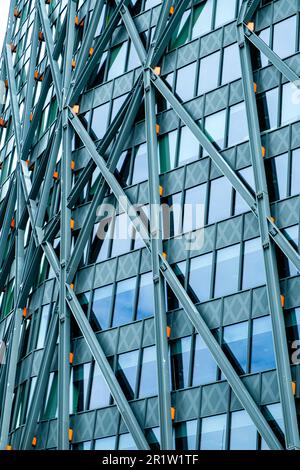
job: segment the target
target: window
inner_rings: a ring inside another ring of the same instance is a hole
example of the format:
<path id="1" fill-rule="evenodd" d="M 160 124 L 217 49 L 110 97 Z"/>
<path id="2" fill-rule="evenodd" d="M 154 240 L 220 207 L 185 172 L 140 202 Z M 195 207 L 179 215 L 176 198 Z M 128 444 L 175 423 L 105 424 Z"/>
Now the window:
<path id="1" fill-rule="evenodd" d="M 175 168 L 176 149 L 177 137 L 177 130 L 169 133 L 165 135 L 159 139 L 159 144 L 160 164 L 160 168 L 161 174 L 172 169 Z"/>
<path id="2" fill-rule="evenodd" d="M 210 352 L 202 339 L 199 335 L 196 335 L 195 350 L 194 356 L 193 373 L 193 386 L 201 385 L 212 382 L 216 381 L 217 370 L 217 366 Z"/>
<path id="3" fill-rule="evenodd" d="M 264 261 L 260 237 L 255 239 L 251 240 L 245 242 L 244 249 L 243 279 L 243 289 L 248 289 L 265 283 L 265 270 Z"/>
<path id="4" fill-rule="evenodd" d="M 252 167 L 248 167 L 238 171 L 238 174 L 245 185 L 248 189 L 249 191 L 253 193 L 253 190 L 255 186 L 254 180 L 254 176 Z M 236 215 L 241 214 L 247 212 L 249 212 L 250 209 L 248 205 L 243 199 L 240 195 L 239 193 L 235 192 L 235 205 L 234 214 Z"/>
<path id="5" fill-rule="evenodd" d="M 40 349 L 44 347 L 45 340 L 48 329 L 48 326 L 50 314 L 50 305 L 46 305 L 42 307 L 41 314 L 38 337 L 37 342 L 37 349 Z"/>
<path id="6" fill-rule="evenodd" d="M 153 347 L 144 348 L 143 353 L 141 371 L 140 383 L 139 390 L 139 398 L 144 398 L 144 397 L 157 395 L 158 391 L 157 390 L 157 376 L 156 353 L 156 349 L 153 345 Z"/>
<path id="7" fill-rule="evenodd" d="M 158 427 L 153 428 L 147 429 L 145 433 L 147 441 L 149 445 L 151 450 L 160 450 L 160 428 Z"/>
<path id="8" fill-rule="evenodd" d="M 106 131 L 108 123 L 108 119 L 110 106 L 109 102 L 98 107 L 93 110 L 92 124 L 91 125 L 92 129 L 95 134 L 97 139 L 102 139 Z"/>
<path id="9" fill-rule="evenodd" d="M 125 42 L 115 47 L 111 50 L 109 60 L 108 71 L 107 80 L 110 80 L 124 73 L 125 69 L 126 54 L 127 48 L 127 42 Z"/>
<path id="10" fill-rule="evenodd" d="M 44 409 L 42 413 L 42 419 L 44 420 L 48 420 L 53 419 L 56 417 L 57 413 L 57 403 L 58 381 L 58 373 L 56 372 L 51 372 L 49 375 L 49 379 L 45 400 L 45 405 Z"/>
<path id="11" fill-rule="evenodd" d="M 299 231 L 299 227 L 298 225 L 294 225 L 283 230 L 284 235 L 285 235 L 294 248 L 298 251 Z M 286 257 L 282 254 L 281 253 L 282 259 L 282 263 L 279 264 L 279 267 L 283 266 L 282 274 L 281 277 L 287 277 L 296 275 L 299 273 L 298 271 L 292 262 Z"/>
<path id="12" fill-rule="evenodd" d="M 132 352 L 121 354 L 118 357 L 117 368 L 116 375 L 121 386 L 124 392 L 127 399 L 131 400 L 135 397 L 136 381 L 137 373 L 138 355 L 138 351 L 132 351 Z"/>
<path id="13" fill-rule="evenodd" d="M 178 193 L 172 195 L 167 198 L 162 206 L 163 220 L 163 226 L 164 240 L 174 236 L 178 235 L 181 231 L 182 209 L 182 203 L 181 201 L 182 193 Z"/>
<path id="14" fill-rule="evenodd" d="M 216 28 L 235 19 L 236 15 L 236 0 L 217 0 L 216 5 L 216 9 L 215 28 Z"/>
<path id="15" fill-rule="evenodd" d="M 211 224 L 230 217 L 231 213 L 232 187 L 227 178 L 221 177 L 210 182 L 210 193 L 209 208 L 208 223 Z"/>
<path id="16" fill-rule="evenodd" d="M 132 242 L 132 225 L 128 216 L 127 213 L 123 213 L 116 216 L 114 222 L 114 228 L 112 249 L 111 256 L 114 257 L 119 256 L 125 253 L 127 253 L 131 250 Z"/>
<path id="17" fill-rule="evenodd" d="M 198 95 L 205 93 L 214 89 L 218 87 L 219 77 L 219 70 L 220 54 L 220 50 L 210 55 L 201 59 L 200 63 L 200 67 L 198 87 Z"/>
<path id="18" fill-rule="evenodd" d="M 292 152 L 292 159 L 291 180 L 291 196 L 300 194 L 300 149 L 297 149 Z"/>
<path id="19" fill-rule="evenodd" d="M 241 77 L 241 69 L 240 62 L 239 49 L 237 43 L 232 45 L 224 48 L 223 62 L 222 73 L 222 85 L 233 81 Z"/>
<path id="20" fill-rule="evenodd" d="M 189 232 L 200 228 L 204 227 L 204 210 L 206 198 L 207 185 L 203 184 L 187 190 L 185 194 L 184 212 L 183 225 L 183 233 Z"/>
<path id="21" fill-rule="evenodd" d="M 95 440 L 95 450 L 115 450 L 116 442 L 116 436 L 111 436 L 113 437 L 107 437 Z"/>
<path id="22" fill-rule="evenodd" d="M 212 24 L 213 4 L 213 0 L 207 0 L 196 6 L 195 7 L 193 13 L 193 20 L 192 39 L 202 35 L 210 31 Z"/>
<path id="23" fill-rule="evenodd" d="M 152 272 L 140 275 L 140 281 L 138 301 L 137 310 L 137 318 L 138 320 L 149 317 L 153 316 L 154 312 L 154 298 L 153 277 Z"/>
<path id="24" fill-rule="evenodd" d="M 132 434 L 127 433 L 119 436 L 119 442 L 118 449 L 121 450 L 137 450 L 136 444 L 135 443 L 131 435 Z"/>
<path id="25" fill-rule="evenodd" d="M 119 326 L 128 323 L 132 321 L 134 304 L 134 298 L 135 290 L 136 278 L 131 278 L 117 283 L 113 321 L 113 326 Z"/>
<path id="26" fill-rule="evenodd" d="M 246 112 L 245 105 L 243 101 L 242 103 L 235 105 L 230 108 L 229 115 L 229 119 L 228 142 L 228 147 L 235 145 L 248 139 L 248 128 Z"/>
<path id="27" fill-rule="evenodd" d="M 252 344 L 251 367 L 251 371 L 252 373 L 275 368 L 275 362 L 273 346 L 273 342 L 271 324 L 271 320 L 270 316 L 266 316 L 253 320 Z"/>
<path id="28" fill-rule="evenodd" d="M 256 429 L 251 419 L 246 411 L 237 411 L 232 413 L 231 418 L 230 444 L 230 450 L 255 450 L 256 448 L 257 434 Z"/>
<path id="29" fill-rule="evenodd" d="M 270 197 L 271 201 L 275 201 L 286 198 L 288 194 L 288 154 L 286 153 L 266 161 L 267 176 L 269 185 L 270 193 Z"/>
<path id="30" fill-rule="evenodd" d="M 209 116 L 205 117 L 205 128 L 206 134 L 212 143 L 214 143 L 217 149 L 223 149 L 225 144 L 224 138 L 225 134 L 226 114 L 226 110 L 224 110 Z M 204 156 L 208 155 L 204 150 Z"/>
<path id="31" fill-rule="evenodd" d="M 258 114 L 261 132 L 271 129 L 277 128 L 278 112 L 278 88 L 273 89 L 268 91 L 260 95 L 257 100 Z"/>
<path id="32" fill-rule="evenodd" d="M 73 379 L 73 385 L 71 389 L 72 392 L 71 397 L 71 413 L 77 413 L 86 410 L 87 394 L 89 380 L 90 368 L 90 363 L 77 366 L 72 369 Z"/>
<path id="33" fill-rule="evenodd" d="M 235 324 L 230 326 L 224 327 L 223 334 L 223 341 L 226 352 L 227 352 L 232 364 L 234 365 L 239 373 L 242 374 L 247 372 L 247 355 L 248 333 L 248 322 L 242 322 L 244 323 Z"/>
<path id="34" fill-rule="evenodd" d="M 197 420 L 193 420 L 191 421 L 183 422 L 177 425 L 175 429 L 176 450 L 196 450 L 197 448 L 196 440 L 197 432 Z"/>
<path id="35" fill-rule="evenodd" d="M 113 287 L 112 284 L 95 290 L 94 293 L 92 306 L 91 313 L 91 322 L 95 331 L 97 331 L 109 328 L 110 324 L 110 316 Z"/>
<path id="36" fill-rule="evenodd" d="M 258 33 L 259 36 L 269 47 L 270 43 L 270 27 L 267 27 Z M 260 53 L 261 52 L 257 50 L 258 57 L 258 61 L 257 68 L 259 68 L 264 67 L 268 65 L 268 59 L 264 54 Z"/>
<path id="37" fill-rule="evenodd" d="M 178 340 L 172 344 L 171 352 L 172 374 L 173 389 L 175 390 L 182 389 L 188 387 L 189 370 L 191 349 L 191 337 L 178 339 Z"/>
<path id="38" fill-rule="evenodd" d="M 217 257 L 216 267 L 215 284 L 215 297 L 218 297 L 227 295 L 238 290 L 239 259 L 240 249 L 240 245 L 235 245 L 217 251 Z"/>
<path id="39" fill-rule="evenodd" d="M 188 65 L 182 68 L 177 71 L 176 92 L 180 99 L 184 102 L 189 100 L 193 98 L 194 94 L 194 89 L 196 70 L 196 62 Z"/>
<path id="40" fill-rule="evenodd" d="M 290 122 L 296 121 L 296 120 L 300 119 L 299 99 L 298 98 L 299 92 L 296 86 L 292 83 L 285 83 L 282 88 L 282 105 L 281 124 L 284 125 Z"/>
<path id="41" fill-rule="evenodd" d="M 296 35 L 296 15 L 289 18 L 274 25 L 273 36 L 273 51 L 277 54 L 282 58 L 292 55 L 295 51 Z"/>
<path id="42" fill-rule="evenodd" d="M 204 418 L 202 420 L 201 430 L 200 447 L 201 450 L 225 450 L 226 442 L 226 414 Z"/>
<path id="43" fill-rule="evenodd" d="M 143 144 L 138 147 L 138 148 L 135 153 L 132 182 L 131 184 L 135 184 L 139 183 L 148 179 L 148 169 L 147 148 L 147 144 Z"/>
<path id="44" fill-rule="evenodd" d="M 104 407 L 110 405 L 110 392 L 97 363 L 94 363 L 93 377 L 91 387 L 90 398 L 89 409 L 96 409 Z"/>
<path id="45" fill-rule="evenodd" d="M 266 417 L 272 428 L 279 438 L 283 445 L 284 447 L 284 440 L 283 436 L 284 432 L 284 424 L 282 412 L 282 408 L 280 403 L 270 405 L 266 406 Z M 265 439 L 262 439 L 261 444 L 261 450 L 269 450 L 269 448 L 264 440 Z"/>
<path id="46" fill-rule="evenodd" d="M 197 160 L 199 157 L 199 143 L 198 141 L 187 126 L 181 128 L 180 139 L 179 153 L 178 162 L 178 166 L 188 161 Z"/>
<path id="47" fill-rule="evenodd" d="M 203 302 L 207 300 L 211 297 L 211 286 L 212 264 L 212 253 L 204 255 L 191 259 L 190 265 L 189 284 L 189 294 L 192 298 L 194 302 Z"/>

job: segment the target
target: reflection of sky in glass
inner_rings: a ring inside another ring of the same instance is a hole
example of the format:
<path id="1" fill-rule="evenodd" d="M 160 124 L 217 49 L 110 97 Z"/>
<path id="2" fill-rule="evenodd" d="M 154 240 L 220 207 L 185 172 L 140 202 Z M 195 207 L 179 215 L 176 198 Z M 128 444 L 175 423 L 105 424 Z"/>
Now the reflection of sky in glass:
<path id="1" fill-rule="evenodd" d="M 143 352 L 143 356 L 141 376 L 140 383 L 139 397 L 153 396 L 157 394 L 157 374 L 156 355 L 156 351 L 154 345 L 153 347 L 145 348 Z"/>
<path id="2" fill-rule="evenodd" d="M 251 372 L 257 372 L 261 371 L 275 368 L 275 361 L 274 356 L 272 335 L 271 328 L 271 321 L 270 317 L 264 317 L 253 320 L 253 324 L 252 351 L 251 368 Z"/>
<path id="3" fill-rule="evenodd" d="M 147 273 L 142 275 L 140 280 L 139 297 L 137 311 L 137 319 L 141 319 L 153 316 L 154 312 L 154 301 L 153 284 L 152 273 Z"/>
<path id="4" fill-rule="evenodd" d="M 132 320 L 133 312 L 134 296 L 135 288 L 135 284 L 136 278 L 126 280 L 122 281 L 117 284 L 117 287 L 114 312 L 113 326 L 117 326 L 128 323 Z"/>
<path id="5" fill-rule="evenodd" d="M 241 373 L 245 373 L 247 368 L 247 350 L 248 328 L 248 322 L 244 322 L 239 324 L 229 326 L 224 328 L 224 335 L 223 339 L 226 347 L 235 364 L 237 364 L 239 368 Z"/>
<path id="6" fill-rule="evenodd" d="M 200 446 L 201 450 L 221 450 L 225 449 L 226 427 L 226 415 L 214 416 L 202 419 L 201 438 Z"/>
<path id="7" fill-rule="evenodd" d="M 135 393 L 136 379 L 137 369 L 138 355 L 138 351 L 133 351 L 131 352 L 122 354 L 118 356 L 117 372 L 117 376 L 127 398 L 128 399 L 133 399 Z"/>
<path id="8" fill-rule="evenodd" d="M 112 284 L 95 290 L 92 308 L 92 315 L 94 316 L 93 320 L 94 320 L 99 329 L 105 329 L 109 327 L 109 316 L 112 297 Z"/>
<path id="9" fill-rule="evenodd" d="M 257 434 L 256 429 L 252 421 L 246 411 L 239 411 L 232 413 L 231 422 L 230 445 L 230 450 L 251 450 L 256 449 L 256 444 Z"/>
<path id="10" fill-rule="evenodd" d="M 216 380 L 216 376 L 217 368 L 216 364 L 210 352 L 201 337 L 198 334 L 196 338 L 195 353 L 194 361 L 193 378 L 193 386 L 200 385 L 212 382 Z"/>

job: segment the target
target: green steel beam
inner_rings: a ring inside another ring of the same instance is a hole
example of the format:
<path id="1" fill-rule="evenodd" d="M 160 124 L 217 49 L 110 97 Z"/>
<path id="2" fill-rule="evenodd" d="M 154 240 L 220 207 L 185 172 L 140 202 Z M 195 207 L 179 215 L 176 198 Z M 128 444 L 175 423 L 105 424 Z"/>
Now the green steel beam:
<path id="1" fill-rule="evenodd" d="M 45 4 L 44 0 L 37 0 L 37 5 L 40 19 L 45 37 L 45 41 L 49 63 L 50 67 L 57 100 L 59 109 L 62 109 L 61 76 L 58 65 L 57 61 L 55 59 L 55 50 L 54 43 L 50 26 L 50 23 Z"/>
<path id="2" fill-rule="evenodd" d="M 171 390 L 169 360 L 169 349 L 167 335 L 167 320 L 165 302 L 165 289 L 164 278 L 160 270 L 160 261 L 159 254 L 163 252 L 161 217 L 160 207 L 159 176 L 159 158 L 157 149 L 158 145 L 156 133 L 155 91 L 154 87 L 151 83 L 149 70 L 144 74 L 145 105 L 147 145 L 149 180 L 150 225 L 151 240 L 153 284 L 154 284 L 154 313 L 156 354 L 157 366 L 159 415 L 161 443 L 161 450 L 173 450 L 173 441 L 171 411 Z"/>
<path id="3" fill-rule="evenodd" d="M 268 300 L 272 323 L 273 338 L 280 398 L 283 410 L 283 416 L 285 428 L 286 449 L 300 449 L 299 435 L 295 402 L 292 389 L 292 380 L 288 347 L 285 329 L 285 323 L 283 310 L 281 304 L 281 298 L 279 280 L 276 256 L 275 245 L 272 241 L 269 233 L 268 220 L 271 213 L 265 169 L 261 151 L 262 146 L 256 100 L 253 85 L 253 74 L 249 44 L 244 37 L 244 31 L 241 25 L 238 29 L 238 34 L 240 42 L 240 55 L 245 102 L 248 122 L 252 163 L 254 175 L 256 193 L 260 195 L 257 199 L 258 218 L 266 273 L 266 280 L 268 296 Z"/>

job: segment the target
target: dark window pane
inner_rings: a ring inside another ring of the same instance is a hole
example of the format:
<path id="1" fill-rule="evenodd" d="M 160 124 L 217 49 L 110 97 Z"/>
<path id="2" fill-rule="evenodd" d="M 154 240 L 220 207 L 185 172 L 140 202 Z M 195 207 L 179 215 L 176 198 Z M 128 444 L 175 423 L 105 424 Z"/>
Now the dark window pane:
<path id="1" fill-rule="evenodd" d="M 266 170 L 267 178 L 269 186 L 270 194 L 270 198 L 272 202 L 277 200 L 286 198 L 288 194 L 287 193 L 288 167 L 288 153 L 266 160 Z"/>
<path id="2" fill-rule="evenodd" d="M 217 260 L 215 282 L 215 291 L 214 296 L 217 297 L 224 296 L 237 291 L 238 287 L 239 261 L 240 245 L 235 245 L 230 247 L 222 249 L 217 252 Z"/>
<path id="3" fill-rule="evenodd" d="M 113 322 L 113 326 L 119 326 L 128 323 L 132 321 L 133 313 L 133 308 L 136 278 L 132 278 L 127 280 L 121 281 L 117 284 Z"/>
<path id="4" fill-rule="evenodd" d="M 90 363 L 80 365 L 73 368 L 73 383 L 71 401 L 71 413 L 75 413 L 83 411 L 86 409 L 86 405 L 88 385 L 90 370 Z"/>
<path id="5" fill-rule="evenodd" d="M 175 429 L 176 450 L 197 450 L 196 444 L 197 426 L 197 420 L 193 420 L 178 424 Z"/>
<path id="6" fill-rule="evenodd" d="M 270 405 L 266 406 L 266 410 L 265 414 L 267 419 L 270 424 L 270 425 L 279 438 L 282 443 L 283 447 L 284 445 L 284 424 L 282 411 L 282 407 L 280 403 Z M 261 446 L 261 450 L 269 450 L 269 448 L 264 440 L 265 439 L 262 439 Z"/>
<path id="7" fill-rule="evenodd" d="M 248 322 L 241 323 L 225 327 L 223 335 L 224 346 L 232 363 L 236 368 L 240 374 L 246 373 L 247 369 L 247 355 L 248 333 Z"/>
<path id="8" fill-rule="evenodd" d="M 172 344 L 171 353 L 172 372 L 173 384 L 173 389 L 180 389 L 184 388 L 188 386 L 188 381 L 190 360 L 191 352 L 191 337 L 187 337 L 178 340 Z"/>
<path id="9" fill-rule="evenodd" d="M 275 362 L 273 344 L 271 324 L 271 319 L 268 315 L 267 317 L 258 318 L 253 321 L 252 346 L 251 367 L 252 373 L 275 368 L 276 367 Z"/>

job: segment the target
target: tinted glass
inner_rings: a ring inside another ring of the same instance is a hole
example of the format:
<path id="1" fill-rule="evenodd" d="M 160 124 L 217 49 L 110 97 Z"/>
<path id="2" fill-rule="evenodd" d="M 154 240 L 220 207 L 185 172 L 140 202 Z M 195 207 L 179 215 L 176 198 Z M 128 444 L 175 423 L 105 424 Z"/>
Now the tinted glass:
<path id="1" fill-rule="evenodd" d="M 193 98 L 194 94 L 194 87 L 196 71 L 196 62 L 182 68 L 177 71 L 176 92 L 182 101 L 187 101 L 192 98 Z"/>
<path id="2" fill-rule="evenodd" d="M 99 368 L 99 366 L 95 363 L 94 369 L 91 390 L 90 399 L 90 403 L 89 408 L 94 409 L 101 408 L 109 405 L 110 399 L 110 395 L 108 387 Z"/>
<path id="3" fill-rule="evenodd" d="M 292 152 L 292 157 L 291 184 L 291 195 L 298 195 L 300 192 L 300 149 L 297 149 Z"/>
<path id="4" fill-rule="evenodd" d="M 116 375 L 123 390 L 128 400 L 134 399 L 136 385 L 137 371 L 138 355 L 138 351 L 134 351 L 118 355 L 117 370 Z"/>
<path id="5" fill-rule="evenodd" d="M 275 368 L 275 362 L 273 344 L 271 324 L 271 320 L 269 316 L 265 317 L 259 318 L 253 321 L 252 345 L 251 368 L 251 372 L 257 372 L 261 371 Z"/>
<path id="6" fill-rule="evenodd" d="M 109 325 L 110 319 L 110 313 L 112 297 L 113 286 L 109 285 L 95 290 L 94 293 L 92 308 L 91 313 L 91 321 L 96 331 L 106 329 L 111 325 Z"/>
<path id="7" fill-rule="evenodd" d="M 210 352 L 201 337 L 197 334 L 196 338 L 194 358 L 193 371 L 193 386 L 200 385 L 216 381 L 217 366 Z"/>
<path id="8" fill-rule="evenodd" d="M 232 187 L 227 178 L 223 177 L 211 181 L 210 186 L 209 214 L 208 219 L 208 223 L 211 224 L 223 219 L 230 217 L 231 213 Z"/>
<path id="9" fill-rule="evenodd" d="M 240 103 L 230 108 L 229 122 L 228 141 L 228 147 L 232 146 L 240 142 L 242 142 L 248 139 L 248 129 L 246 112 L 244 103 Z"/>
<path id="10" fill-rule="evenodd" d="M 171 355 L 172 369 L 173 389 L 180 389 L 184 388 L 188 386 L 189 366 L 190 362 L 191 346 L 191 337 L 187 337 L 178 340 L 172 344 Z"/>
<path id="11" fill-rule="evenodd" d="M 255 450 L 256 446 L 257 434 L 256 429 L 252 421 L 246 411 L 238 411 L 232 413 L 231 418 L 230 444 L 230 450 Z"/>
<path id="12" fill-rule="evenodd" d="M 239 49 L 237 44 L 232 44 L 234 45 L 229 46 L 224 49 L 223 63 L 222 74 L 222 85 L 233 81 L 241 77 L 241 71 L 240 60 Z"/>
<path id="13" fill-rule="evenodd" d="M 212 54 L 208 56 L 201 59 L 200 66 L 199 78 L 198 87 L 198 95 L 200 95 L 214 89 L 218 86 L 219 67 L 220 59 L 220 51 Z"/>
<path id="14" fill-rule="evenodd" d="M 202 420 L 201 430 L 200 447 L 201 450 L 224 450 L 226 443 L 226 415 L 213 416 L 212 417 L 204 418 Z"/>
<path id="15" fill-rule="evenodd" d="M 282 88 L 282 111 L 281 124 L 284 125 L 290 122 L 300 119 L 299 95 L 299 92 L 296 87 L 293 83 L 285 83 Z"/>
<path id="16" fill-rule="evenodd" d="M 274 25 L 273 42 L 273 50 L 282 58 L 292 55 L 295 51 L 296 31 L 296 16 L 294 16 Z"/>
<path id="17" fill-rule="evenodd" d="M 115 304 L 113 322 L 113 326 L 117 326 L 128 323 L 132 321 L 133 313 L 133 309 L 135 289 L 136 279 L 132 278 L 117 283 L 117 288 L 115 300 Z"/>
<path id="18" fill-rule="evenodd" d="M 207 0 L 198 5 L 194 9 L 193 18 L 193 22 L 192 39 L 193 39 L 211 30 L 212 17 L 213 7 L 213 0 Z"/>
<path id="19" fill-rule="evenodd" d="M 245 241 L 244 250 L 243 280 L 243 289 L 251 288 L 257 286 L 266 282 L 265 275 L 265 270 L 264 261 L 261 243 L 261 238 L 257 238 L 246 242 Z"/>
<path id="20" fill-rule="evenodd" d="M 239 260 L 240 247 L 239 245 L 235 245 L 230 247 L 222 249 L 217 252 L 217 260 L 215 280 L 215 297 L 223 296 L 231 293 L 237 291 L 238 287 Z"/>
<path id="21" fill-rule="evenodd" d="M 197 160 L 199 157 L 199 143 L 191 132 L 188 127 L 182 127 L 180 137 L 180 142 L 178 162 L 179 165 L 186 161 Z"/>
<path id="22" fill-rule="evenodd" d="M 153 316 L 154 312 L 154 301 L 153 278 L 152 271 L 151 273 L 142 274 L 140 280 L 139 293 L 137 311 L 137 319 L 141 319 Z"/>
<path id="23" fill-rule="evenodd" d="M 205 117 L 205 130 L 207 135 L 211 142 L 215 144 L 218 149 L 223 149 L 224 147 L 225 126 L 226 118 L 226 111 L 224 110 L 209 116 Z M 206 152 L 205 153 L 206 156 Z"/>
<path id="24" fill-rule="evenodd" d="M 175 428 L 176 450 L 194 450 L 198 447 L 196 447 L 197 424 L 197 419 L 192 421 L 189 421 L 181 423 Z"/>
<path id="25" fill-rule="evenodd" d="M 184 214 L 183 225 L 183 232 L 185 233 L 197 229 L 204 227 L 204 212 L 206 197 L 206 193 L 207 185 L 203 184 L 190 189 L 186 191 L 185 198 Z"/>
<path id="26" fill-rule="evenodd" d="M 141 144 L 136 151 L 134 161 L 133 171 L 132 184 L 136 184 L 140 182 L 144 181 L 148 179 L 148 168 L 147 149 L 147 145 L 145 144 Z"/>
<path id="27" fill-rule="evenodd" d="M 139 392 L 139 397 L 141 398 L 143 397 L 157 395 L 157 370 L 156 355 L 156 351 L 155 347 L 151 347 L 143 349 L 142 367 L 141 372 Z"/>
<path id="28" fill-rule="evenodd" d="M 224 346 L 230 358 L 233 365 L 235 366 L 239 373 L 244 374 L 247 370 L 247 355 L 248 333 L 248 322 L 241 323 L 225 327 L 223 335 Z"/>
<path id="29" fill-rule="evenodd" d="M 210 297 L 211 282 L 212 266 L 212 253 L 204 255 L 191 259 L 190 265 L 189 286 L 189 293 L 192 297 L 195 302 L 202 302 L 208 300 Z"/>
<path id="30" fill-rule="evenodd" d="M 216 4 L 216 8 L 215 29 L 219 26 L 235 19 L 236 5 L 236 0 L 217 0 Z"/>

